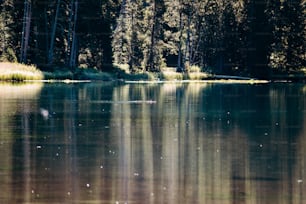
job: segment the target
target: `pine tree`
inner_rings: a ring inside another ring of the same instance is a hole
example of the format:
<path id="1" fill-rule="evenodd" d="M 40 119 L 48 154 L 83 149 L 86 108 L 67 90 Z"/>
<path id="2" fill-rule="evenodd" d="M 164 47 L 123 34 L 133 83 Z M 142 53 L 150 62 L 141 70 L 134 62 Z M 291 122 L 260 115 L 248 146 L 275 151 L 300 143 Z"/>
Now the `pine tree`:
<path id="1" fill-rule="evenodd" d="M 164 6 L 164 1 L 162 0 L 151 0 L 146 15 L 146 22 L 148 26 L 147 35 L 148 39 L 147 50 L 146 54 L 144 55 L 146 59 L 145 60 L 144 62 L 146 71 L 154 71 L 152 72 L 160 71 L 162 66 L 163 66 L 164 61 L 163 56 L 163 44 L 162 40 L 163 38 L 162 27 L 163 19 L 162 19 L 165 7 Z"/>
<path id="2" fill-rule="evenodd" d="M 130 0 L 122 0 L 121 5 L 120 13 L 118 19 L 117 17 L 117 22 L 116 27 L 113 34 L 113 39 L 112 44 L 114 55 L 114 62 L 118 64 L 128 64 L 129 61 L 131 56 L 130 50 L 131 44 L 132 31 L 133 23 L 133 11 L 131 7 L 132 3 Z"/>
<path id="3" fill-rule="evenodd" d="M 15 56 L 15 52 L 13 49 L 13 40 L 14 36 L 13 29 L 13 25 L 14 21 L 13 16 L 14 7 L 13 2 L 12 0 L 3 0 L 0 6 L 0 61 L 9 61 L 13 62 L 17 61 L 16 54 Z"/>
<path id="4" fill-rule="evenodd" d="M 263 1 L 249 0 L 246 6 L 247 17 L 246 22 L 247 20 L 247 27 L 248 27 L 247 31 L 244 35 L 246 36 L 247 43 L 248 43 L 246 47 L 247 53 L 246 52 L 247 58 L 247 68 L 250 75 L 254 77 L 265 78 L 269 78 L 271 73 L 270 73 L 268 57 L 272 38 L 272 29 L 268 21 L 269 17 L 266 12 L 267 6 L 267 2 Z"/>
<path id="5" fill-rule="evenodd" d="M 270 61 L 270 66 L 277 71 L 284 72 L 288 72 L 298 70 L 305 64 L 305 35 L 303 35 L 305 31 L 305 24 L 303 16 L 303 8 L 300 1 L 297 0 L 293 1 L 288 1 L 270 0 L 268 6 L 267 13 L 270 17 L 269 22 L 273 30 L 273 40 L 271 46 L 271 52 L 269 57 Z"/>

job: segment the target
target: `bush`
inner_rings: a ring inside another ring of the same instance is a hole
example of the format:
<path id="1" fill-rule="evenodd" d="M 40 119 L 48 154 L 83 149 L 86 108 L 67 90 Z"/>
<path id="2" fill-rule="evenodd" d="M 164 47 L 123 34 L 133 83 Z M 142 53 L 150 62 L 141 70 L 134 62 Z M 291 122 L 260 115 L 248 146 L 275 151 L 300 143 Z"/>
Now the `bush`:
<path id="1" fill-rule="evenodd" d="M 192 73 L 197 73 L 201 72 L 201 68 L 200 67 L 196 65 L 193 65 L 189 67 L 189 72 Z"/>
<path id="2" fill-rule="evenodd" d="M 174 72 L 170 71 L 164 71 L 166 72 L 162 72 L 161 75 L 161 80 L 183 80 L 184 78 L 183 73 Z"/>

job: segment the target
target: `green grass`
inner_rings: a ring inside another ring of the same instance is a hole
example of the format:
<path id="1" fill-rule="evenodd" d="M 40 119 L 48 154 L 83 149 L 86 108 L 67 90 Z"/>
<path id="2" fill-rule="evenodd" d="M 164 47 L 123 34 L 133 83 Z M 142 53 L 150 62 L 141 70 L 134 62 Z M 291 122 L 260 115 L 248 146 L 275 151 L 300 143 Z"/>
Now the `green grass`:
<path id="1" fill-rule="evenodd" d="M 72 71 L 68 70 L 60 70 L 53 72 L 44 72 L 45 79 L 48 80 L 91 80 L 96 81 L 94 80 L 103 81 L 109 81 L 113 80 L 113 76 L 111 74 L 104 72 L 99 71 L 95 69 L 87 68 L 79 68 L 73 73 Z"/>
<path id="2" fill-rule="evenodd" d="M 67 70 L 60 70 L 62 71 L 48 72 L 43 72 L 44 76 L 44 79 L 47 80 L 60 80 L 73 79 L 73 75 L 74 76 L 72 72 Z"/>
<path id="3" fill-rule="evenodd" d="M 26 65 L 17 63 L 1 62 L 0 65 L 0 80 L 3 81 L 17 81 L 36 80 L 41 80 L 44 78 L 43 73 L 34 66 L 30 65 Z"/>

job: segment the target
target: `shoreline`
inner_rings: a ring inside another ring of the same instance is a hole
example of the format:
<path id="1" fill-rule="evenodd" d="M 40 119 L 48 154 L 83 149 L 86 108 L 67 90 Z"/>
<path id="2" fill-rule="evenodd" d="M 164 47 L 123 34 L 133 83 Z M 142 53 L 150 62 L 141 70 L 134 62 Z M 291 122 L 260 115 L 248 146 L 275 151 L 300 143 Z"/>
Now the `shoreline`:
<path id="1" fill-rule="evenodd" d="M 32 65 L 26 65 L 18 63 L 0 62 L 0 82 L 40 82 L 55 83 L 59 82 L 66 83 L 86 83 L 102 81 L 117 81 L 127 83 L 169 83 L 167 82 L 176 83 L 233 83 L 246 84 L 279 83 L 306 83 L 306 75 L 301 74 L 297 75 L 287 74 L 289 75 L 277 75 L 273 76 L 269 79 L 258 79 L 249 77 L 228 75 L 219 75 L 209 74 L 202 72 L 180 73 L 174 71 L 172 72 L 148 73 L 149 72 L 141 73 L 127 73 L 126 71 L 114 68 L 114 71 L 110 72 L 102 72 L 92 69 L 77 69 L 75 73 L 68 71 L 44 72 Z"/>

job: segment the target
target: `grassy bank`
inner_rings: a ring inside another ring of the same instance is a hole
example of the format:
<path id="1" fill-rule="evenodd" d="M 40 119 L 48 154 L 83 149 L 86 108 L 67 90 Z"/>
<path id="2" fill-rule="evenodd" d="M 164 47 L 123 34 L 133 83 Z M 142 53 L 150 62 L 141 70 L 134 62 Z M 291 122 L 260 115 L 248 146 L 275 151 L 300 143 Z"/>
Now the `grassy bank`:
<path id="1" fill-rule="evenodd" d="M 88 68 L 76 68 L 73 72 L 68 69 L 62 69 L 52 72 L 42 72 L 34 66 L 32 66 L 16 63 L 0 62 L 0 81 L 16 81 L 39 80 L 48 80 L 52 81 L 65 80 L 80 80 L 103 81 L 112 81 L 116 80 L 131 81 L 201 81 L 251 81 L 253 84 L 255 79 L 239 76 L 217 75 L 202 72 L 198 69 L 191 70 L 187 73 L 181 72 L 176 72 L 176 68 L 165 68 L 158 72 L 139 72 L 131 73 L 127 67 L 123 66 L 114 65 L 111 72 L 102 72 L 96 69 Z M 306 69 L 305 72 L 300 73 L 297 75 L 276 75 L 270 80 L 275 81 L 283 80 L 290 81 L 305 81 L 305 77 Z"/>
<path id="2" fill-rule="evenodd" d="M 18 63 L 0 62 L 0 81 L 19 81 L 42 80 L 51 80 L 49 81 L 56 80 L 97 80 L 106 81 L 115 80 L 112 74 L 101 72 L 97 70 L 93 69 L 77 69 L 74 73 L 69 70 L 61 70 L 53 72 L 43 72 L 39 70 L 39 69 L 32 65 L 27 65 Z"/>
<path id="3" fill-rule="evenodd" d="M 99 71 L 95 69 L 93 69 L 87 68 L 89 69 L 78 68 L 73 72 L 69 70 L 60 70 L 53 72 L 44 72 L 43 71 L 45 80 L 84 80 L 103 81 L 110 81 L 114 80 L 114 78 L 112 74 L 104 72 Z"/>
<path id="4" fill-rule="evenodd" d="M 141 72 L 131 73 L 126 67 L 114 65 L 111 72 L 108 73 L 99 71 L 100 70 L 89 68 L 78 68 L 73 72 L 68 69 L 60 69 L 53 72 L 43 72 L 38 69 L 34 66 L 24 65 L 25 64 L 3 62 L 0 65 L 0 81 L 16 81 L 39 80 L 55 81 L 62 80 L 80 80 L 103 81 L 111 81 L 115 80 L 132 81 L 177 81 L 188 80 L 192 81 L 197 80 L 209 80 L 214 79 L 214 76 L 198 70 L 194 71 L 190 71 L 189 73 L 177 72 L 175 68 L 165 68 L 160 71 L 162 72 Z"/>
<path id="5" fill-rule="evenodd" d="M 138 81 L 142 80 L 147 81 L 156 81 L 154 80 L 171 81 L 192 80 L 204 80 L 209 78 L 212 76 L 209 74 L 204 72 L 200 72 L 199 70 L 189 72 L 189 73 L 180 72 L 176 72 L 176 68 L 172 67 L 163 68 L 160 72 L 142 72 L 130 73 L 128 66 L 122 65 L 114 65 L 113 73 L 115 78 L 132 81 Z"/>
<path id="6" fill-rule="evenodd" d="M 0 62 L 0 80 L 5 81 L 16 81 L 35 80 L 41 80 L 44 78 L 43 73 L 34 66 L 32 66 L 16 63 Z"/>

